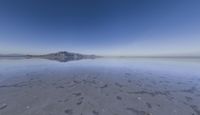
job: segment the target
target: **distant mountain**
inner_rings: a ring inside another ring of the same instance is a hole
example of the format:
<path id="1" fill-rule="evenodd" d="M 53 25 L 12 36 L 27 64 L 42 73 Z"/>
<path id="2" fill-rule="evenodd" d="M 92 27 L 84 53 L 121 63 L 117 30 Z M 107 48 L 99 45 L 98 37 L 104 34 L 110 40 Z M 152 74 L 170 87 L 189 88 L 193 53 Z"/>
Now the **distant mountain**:
<path id="1" fill-rule="evenodd" d="M 73 60 L 88 59 L 93 59 L 98 57 L 100 56 L 92 55 L 88 55 L 76 53 L 67 52 L 65 51 L 60 51 L 62 52 L 53 53 L 42 55 L 26 55 L 27 58 L 41 58 L 45 59 L 56 60 L 62 62 L 70 61 Z"/>

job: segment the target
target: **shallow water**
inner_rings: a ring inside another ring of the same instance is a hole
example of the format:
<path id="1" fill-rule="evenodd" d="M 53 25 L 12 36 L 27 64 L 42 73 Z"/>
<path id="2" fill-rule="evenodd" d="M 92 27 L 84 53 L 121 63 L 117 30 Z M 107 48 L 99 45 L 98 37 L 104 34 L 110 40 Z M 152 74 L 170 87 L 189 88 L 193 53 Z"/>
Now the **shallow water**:
<path id="1" fill-rule="evenodd" d="M 8 76 L 2 76 L 2 74 L 13 74 L 17 72 L 40 71 L 43 69 L 61 70 L 65 69 L 74 68 L 83 68 L 92 69 L 107 68 L 111 69 L 114 68 L 118 68 L 130 70 L 147 71 L 157 72 L 161 72 L 167 74 L 178 74 L 183 76 L 181 77 L 191 77 L 193 76 L 200 77 L 200 59 L 140 59 L 136 58 L 130 59 L 132 58 L 126 59 L 105 59 L 101 58 L 103 59 L 96 59 L 78 60 L 66 62 L 59 62 L 50 60 L 42 59 L 0 59 L 0 68 L 1 78 L 4 77 L 6 78 Z"/>
<path id="2" fill-rule="evenodd" d="M 13 114 L 18 115 L 33 115 L 37 114 L 48 115 L 55 115 L 53 114 L 65 115 L 145 115 L 200 115 L 200 59 L 139 59 L 135 58 L 129 59 L 105 59 L 92 59 L 64 62 L 60 62 L 41 59 L 0 59 L 0 115 L 9 115 Z"/>

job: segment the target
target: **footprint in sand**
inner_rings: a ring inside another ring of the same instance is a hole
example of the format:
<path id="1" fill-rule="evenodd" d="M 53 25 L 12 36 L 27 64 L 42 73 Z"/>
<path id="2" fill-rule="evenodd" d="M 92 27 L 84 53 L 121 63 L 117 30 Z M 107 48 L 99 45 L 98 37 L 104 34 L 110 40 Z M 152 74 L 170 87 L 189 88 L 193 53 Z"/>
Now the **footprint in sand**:
<path id="1" fill-rule="evenodd" d="M 152 108 L 152 105 L 150 103 L 146 102 L 146 104 L 148 108 Z"/>
<path id="2" fill-rule="evenodd" d="M 122 100 L 122 97 L 118 96 L 115 98 L 118 100 Z"/>
<path id="3" fill-rule="evenodd" d="M 79 92 L 80 93 L 73 93 L 73 95 L 77 96 L 81 96 L 83 94 Z"/>
<path id="4" fill-rule="evenodd" d="M 105 85 L 100 87 L 102 89 L 109 87 L 108 86 L 106 83 Z"/>
<path id="5" fill-rule="evenodd" d="M 127 110 L 133 113 L 133 114 L 140 115 L 152 115 L 149 113 L 144 111 L 133 109 L 135 108 L 126 108 L 126 110 Z"/>
<path id="6" fill-rule="evenodd" d="M 2 110 L 6 108 L 7 108 L 8 105 L 7 104 L 4 104 L 0 105 L 0 110 Z"/>
<path id="7" fill-rule="evenodd" d="M 64 112 L 68 115 L 73 115 L 73 110 L 71 109 L 66 109 Z"/>
<path id="8" fill-rule="evenodd" d="M 99 115 L 99 112 L 98 112 L 94 110 L 92 111 L 93 115 Z"/>

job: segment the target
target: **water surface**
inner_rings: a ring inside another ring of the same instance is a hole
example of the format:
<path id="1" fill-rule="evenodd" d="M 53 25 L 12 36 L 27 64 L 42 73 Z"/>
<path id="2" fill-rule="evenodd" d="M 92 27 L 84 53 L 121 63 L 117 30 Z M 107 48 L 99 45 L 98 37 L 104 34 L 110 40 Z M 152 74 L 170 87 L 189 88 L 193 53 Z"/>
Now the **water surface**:
<path id="1" fill-rule="evenodd" d="M 41 59 L 0 59 L 0 114 L 5 115 L 9 115 L 13 114 L 18 115 L 33 115 L 37 114 L 48 115 L 52 115 L 56 114 L 63 115 L 141 115 L 200 115 L 200 59 L 139 59 L 135 58 L 129 59 L 102 59 L 92 59 L 63 62 Z"/>

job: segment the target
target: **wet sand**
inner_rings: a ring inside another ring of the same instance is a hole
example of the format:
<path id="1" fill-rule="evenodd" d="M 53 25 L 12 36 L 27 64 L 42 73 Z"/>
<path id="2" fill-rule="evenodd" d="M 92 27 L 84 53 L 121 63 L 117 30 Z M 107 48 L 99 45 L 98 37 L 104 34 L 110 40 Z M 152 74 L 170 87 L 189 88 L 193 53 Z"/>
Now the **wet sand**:
<path id="1" fill-rule="evenodd" d="M 18 73 L 0 74 L 1 78 L 6 75 L 10 77 L 1 81 L 0 84 L 0 115 L 200 115 L 200 76 L 191 76 L 182 78 L 181 74 L 169 73 L 152 71 L 152 70 L 131 69 L 127 66 L 97 66 L 93 67 L 85 65 L 80 67 L 73 66 L 61 67 L 62 69 L 49 68 L 44 66 L 42 68 L 35 67 L 39 69 L 32 69 L 28 71 L 19 70 Z"/>

